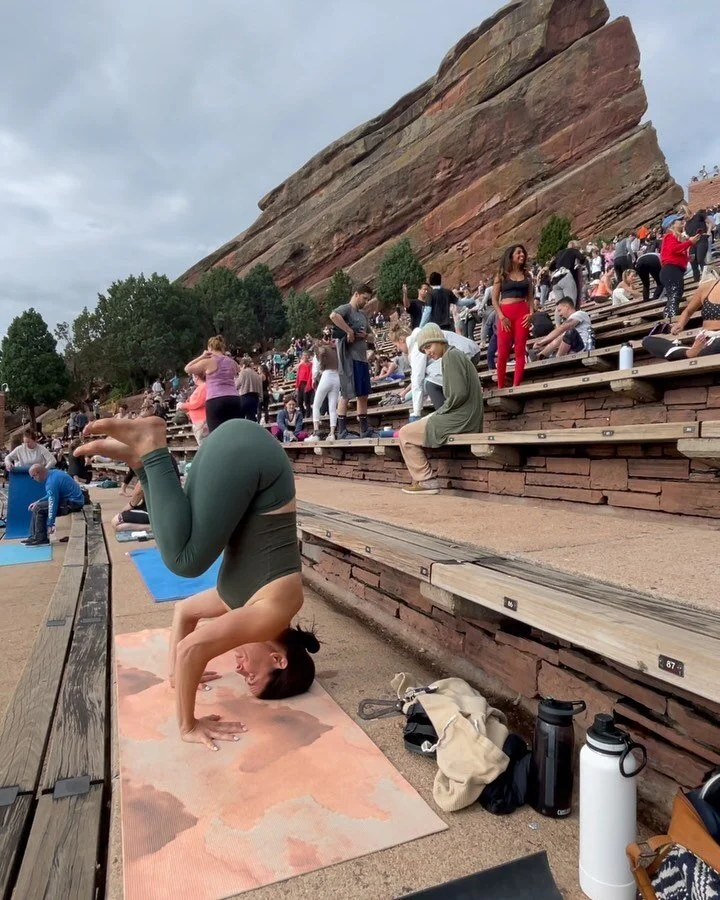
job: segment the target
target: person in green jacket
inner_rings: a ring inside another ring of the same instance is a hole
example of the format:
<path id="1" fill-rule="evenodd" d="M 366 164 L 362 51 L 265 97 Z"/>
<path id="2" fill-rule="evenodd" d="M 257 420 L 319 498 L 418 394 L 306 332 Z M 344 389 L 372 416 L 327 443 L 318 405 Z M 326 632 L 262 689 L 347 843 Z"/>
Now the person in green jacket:
<path id="1" fill-rule="evenodd" d="M 417 338 L 417 348 L 431 358 L 442 361 L 443 389 L 446 400 L 439 409 L 428 416 L 401 428 L 398 435 L 402 455 L 412 479 L 412 486 L 402 488 L 403 492 L 411 494 L 438 494 L 439 482 L 434 476 L 423 447 L 439 447 L 445 444 L 452 434 L 481 432 L 483 424 L 483 402 L 482 391 L 477 371 L 467 355 L 455 348 L 450 347 L 442 330 L 435 324 L 430 323 L 421 329 Z"/>

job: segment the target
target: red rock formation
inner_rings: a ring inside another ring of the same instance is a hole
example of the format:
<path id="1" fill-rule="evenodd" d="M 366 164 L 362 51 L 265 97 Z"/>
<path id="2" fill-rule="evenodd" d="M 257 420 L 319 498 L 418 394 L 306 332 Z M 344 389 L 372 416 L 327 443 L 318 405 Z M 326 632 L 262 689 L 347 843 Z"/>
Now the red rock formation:
<path id="1" fill-rule="evenodd" d="M 694 182 L 691 182 L 688 188 L 688 203 L 691 210 L 695 211 L 701 209 L 715 206 L 720 204 L 720 176 L 716 176 Z"/>
<path id="2" fill-rule="evenodd" d="M 639 50 L 627 18 L 608 23 L 609 12 L 603 0 L 516 0 L 464 37 L 444 59 L 437 74 L 390 109 L 327 147 L 260 202 L 261 215 L 249 229 L 191 268 L 181 279 L 189 285 L 213 265 L 226 265 L 241 275 L 256 263 L 267 263 L 281 287 L 320 290 L 334 270 L 343 266 L 356 280 L 371 280 L 388 244 L 407 234 L 428 269 L 440 270 L 451 284 L 462 278 L 474 281 L 512 240 L 521 240 L 533 249 L 543 226 L 552 213 L 569 216 L 578 235 L 587 237 L 654 220 L 681 203 L 683 192 L 670 176 L 651 124 L 639 125 L 648 105 L 639 70 Z"/>

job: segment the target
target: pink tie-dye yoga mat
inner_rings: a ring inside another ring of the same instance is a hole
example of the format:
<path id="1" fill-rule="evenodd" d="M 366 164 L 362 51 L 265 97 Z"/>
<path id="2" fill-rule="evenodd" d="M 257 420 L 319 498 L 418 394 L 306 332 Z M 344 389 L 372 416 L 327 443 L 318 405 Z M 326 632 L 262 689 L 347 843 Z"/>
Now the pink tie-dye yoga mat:
<path id="1" fill-rule="evenodd" d="M 115 636 L 116 652 L 125 900 L 204 900 L 216 900 L 445 830 L 445 825 L 365 734 L 316 682 L 309 694 L 286 701 L 257 701 L 249 695 L 243 680 L 235 673 L 232 653 L 213 661 L 211 668 L 223 674 L 210 692 L 198 693 L 197 708 L 201 714 L 217 713 L 227 720 L 245 722 L 248 730 L 237 744 L 223 742 L 215 754 L 198 744 L 183 743 L 178 737 L 173 694 L 166 680 L 168 633 L 165 629 Z"/>

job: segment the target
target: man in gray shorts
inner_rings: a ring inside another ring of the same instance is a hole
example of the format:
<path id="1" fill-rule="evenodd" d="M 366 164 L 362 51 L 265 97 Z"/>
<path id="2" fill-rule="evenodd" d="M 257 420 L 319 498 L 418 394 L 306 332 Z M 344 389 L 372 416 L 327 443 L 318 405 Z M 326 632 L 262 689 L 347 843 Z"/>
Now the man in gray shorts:
<path id="1" fill-rule="evenodd" d="M 361 284 L 354 292 L 349 302 L 336 308 L 329 317 L 334 326 L 333 335 L 338 353 L 340 388 L 340 397 L 338 403 L 337 439 L 347 438 L 347 415 L 348 401 L 357 397 L 357 409 L 361 437 L 376 437 L 376 432 L 368 427 L 367 412 L 367 401 L 371 389 L 370 370 L 367 360 L 368 341 L 373 342 L 367 317 L 363 309 L 372 297 L 372 291 L 367 285 Z"/>

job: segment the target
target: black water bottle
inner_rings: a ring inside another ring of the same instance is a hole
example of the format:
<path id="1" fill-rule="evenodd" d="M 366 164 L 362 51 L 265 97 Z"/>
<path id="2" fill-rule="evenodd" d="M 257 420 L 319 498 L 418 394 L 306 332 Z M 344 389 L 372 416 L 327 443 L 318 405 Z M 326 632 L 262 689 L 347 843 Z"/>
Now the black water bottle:
<path id="1" fill-rule="evenodd" d="M 559 818 L 567 816 L 571 813 L 574 776 L 574 738 L 573 717 L 587 709 L 584 701 L 563 701 L 547 698 L 539 702 L 534 736 L 530 791 L 531 802 L 536 811 L 548 817 Z"/>

